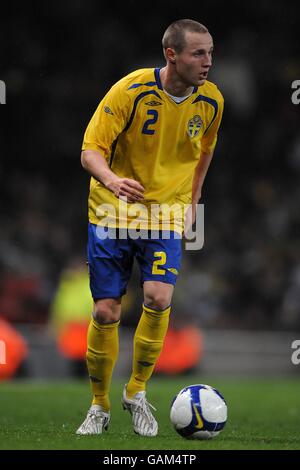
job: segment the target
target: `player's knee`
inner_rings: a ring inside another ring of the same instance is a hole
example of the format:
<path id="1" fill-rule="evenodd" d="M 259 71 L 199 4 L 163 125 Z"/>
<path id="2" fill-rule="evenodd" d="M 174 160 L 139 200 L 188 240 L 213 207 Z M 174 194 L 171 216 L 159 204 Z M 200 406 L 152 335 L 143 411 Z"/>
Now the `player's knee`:
<path id="1" fill-rule="evenodd" d="M 94 309 L 93 316 L 96 321 L 101 324 L 107 324 L 115 322 L 119 320 L 120 318 L 120 312 L 115 308 L 111 305 L 105 303 L 95 304 Z"/>
<path id="2" fill-rule="evenodd" d="M 170 300 L 169 296 L 166 295 L 158 292 L 158 293 L 153 292 L 153 293 L 145 295 L 145 297 L 144 301 L 145 305 L 156 310 L 165 310 L 170 304 Z"/>

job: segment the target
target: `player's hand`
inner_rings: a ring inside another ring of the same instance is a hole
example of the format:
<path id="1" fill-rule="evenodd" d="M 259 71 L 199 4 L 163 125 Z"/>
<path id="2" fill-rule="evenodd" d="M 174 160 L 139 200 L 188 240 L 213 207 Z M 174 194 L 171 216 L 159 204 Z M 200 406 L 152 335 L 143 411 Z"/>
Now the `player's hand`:
<path id="1" fill-rule="evenodd" d="M 109 182 L 106 186 L 109 190 L 113 192 L 116 197 L 127 200 L 127 202 L 134 203 L 141 202 L 144 198 L 143 194 L 145 190 L 143 186 L 135 180 L 127 178 L 121 178 L 116 176 L 114 179 Z"/>
<path id="2" fill-rule="evenodd" d="M 184 230 L 184 234 L 185 236 L 192 227 L 196 219 L 196 205 L 194 204 L 190 204 L 188 209 L 187 210 L 185 215 Z"/>

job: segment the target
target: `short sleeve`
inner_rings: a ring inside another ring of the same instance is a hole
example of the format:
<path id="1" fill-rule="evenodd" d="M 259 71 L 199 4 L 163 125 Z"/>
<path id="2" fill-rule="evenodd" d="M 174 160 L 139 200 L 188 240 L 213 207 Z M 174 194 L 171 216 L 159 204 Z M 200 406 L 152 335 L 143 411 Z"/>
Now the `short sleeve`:
<path id="1" fill-rule="evenodd" d="M 224 105 L 224 100 L 220 92 L 220 97 L 217 101 L 217 111 L 215 116 L 212 122 L 207 129 L 204 134 L 201 143 L 201 148 L 204 153 L 211 153 L 214 151 L 217 141 L 218 132 L 221 122 L 223 113 Z"/>
<path id="2" fill-rule="evenodd" d="M 129 119 L 131 110 L 130 99 L 121 81 L 113 86 L 101 101 L 89 123 L 84 135 L 82 150 L 98 150 L 104 157 L 108 159 L 111 152 L 112 144 L 125 127 Z"/>

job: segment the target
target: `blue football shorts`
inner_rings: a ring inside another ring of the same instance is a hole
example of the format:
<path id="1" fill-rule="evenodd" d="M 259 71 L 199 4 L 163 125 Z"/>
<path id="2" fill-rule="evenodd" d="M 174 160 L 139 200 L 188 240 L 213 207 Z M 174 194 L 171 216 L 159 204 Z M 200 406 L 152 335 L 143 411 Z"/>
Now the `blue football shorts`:
<path id="1" fill-rule="evenodd" d="M 141 277 L 141 285 L 146 281 L 158 281 L 175 285 L 180 267 L 181 257 L 181 246 L 182 240 L 179 234 L 175 232 L 170 232 L 170 239 L 163 239 L 163 231 L 157 232 L 158 239 L 144 238 L 133 239 L 128 236 L 124 239 L 117 238 L 113 239 L 107 235 L 110 229 L 89 223 L 88 232 L 88 261 L 91 293 L 94 299 L 111 298 L 117 298 L 124 295 L 131 275 L 134 258 L 136 259 L 139 265 Z"/>

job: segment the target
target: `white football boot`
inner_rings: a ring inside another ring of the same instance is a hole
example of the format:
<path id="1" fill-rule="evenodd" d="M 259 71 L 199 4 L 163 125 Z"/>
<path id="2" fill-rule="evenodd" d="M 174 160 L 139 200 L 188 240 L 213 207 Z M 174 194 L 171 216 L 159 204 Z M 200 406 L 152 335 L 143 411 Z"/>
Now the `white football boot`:
<path id="1" fill-rule="evenodd" d="M 144 436 L 156 436 L 158 432 L 158 424 L 151 412 L 150 407 L 156 411 L 156 409 L 147 401 L 146 396 L 146 392 L 142 391 L 137 393 L 131 398 L 127 398 L 126 393 L 126 384 L 123 391 L 122 403 L 124 410 L 128 410 L 132 416 L 132 420 L 135 433 Z"/>
<path id="2" fill-rule="evenodd" d="M 109 425 L 110 417 L 110 412 L 104 412 L 101 407 L 102 406 L 96 405 L 92 405 L 89 410 L 86 418 L 79 428 L 77 429 L 76 434 L 79 435 L 89 435 L 102 434 L 103 430 L 107 430 Z"/>

